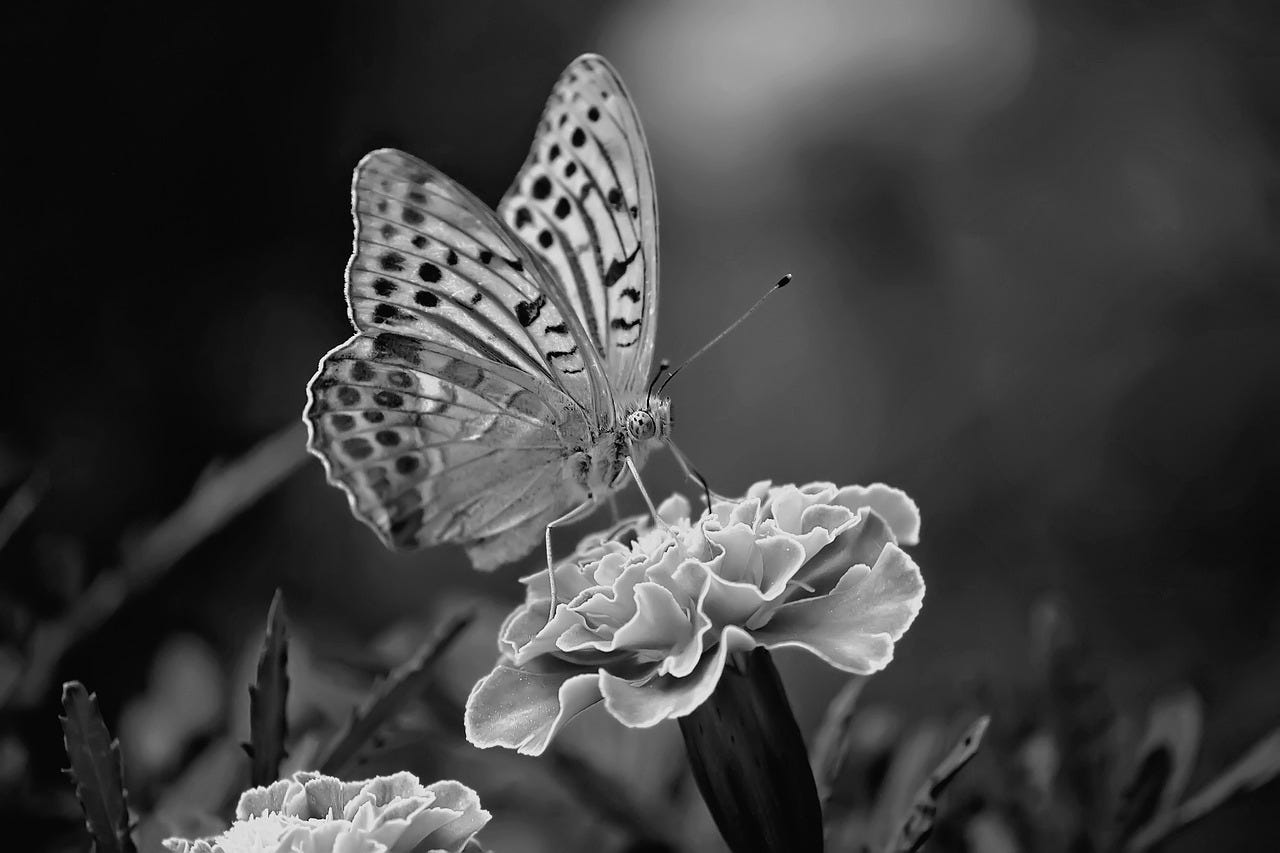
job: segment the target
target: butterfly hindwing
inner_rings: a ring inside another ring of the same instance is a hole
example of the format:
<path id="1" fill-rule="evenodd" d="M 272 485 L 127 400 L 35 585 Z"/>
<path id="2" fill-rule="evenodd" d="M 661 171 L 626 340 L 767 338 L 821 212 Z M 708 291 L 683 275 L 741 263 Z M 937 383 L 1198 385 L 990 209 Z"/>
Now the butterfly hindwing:
<path id="1" fill-rule="evenodd" d="M 566 447 L 586 441 L 589 426 L 573 399 L 545 380 L 496 363 L 486 364 L 440 345 L 390 333 L 358 334 L 326 356 L 311 384 L 307 419 L 311 429 L 310 448 L 324 460 L 330 479 L 347 491 L 353 511 L 393 547 L 416 547 L 445 542 L 469 543 L 559 508 L 576 486 L 567 466 Z M 510 560 L 529 549 L 512 554 L 516 541 L 504 541 L 500 556 Z"/>
<path id="2" fill-rule="evenodd" d="M 617 73 L 602 57 L 590 55 L 579 58 L 564 71 L 545 107 L 530 155 L 498 209 L 501 217 L 555 275 L 601 357 L 613 392 L 637 392 L 648 383 L 656 332 L 658 262 L 656 197 L 650 156 L 636 110 Z"/>

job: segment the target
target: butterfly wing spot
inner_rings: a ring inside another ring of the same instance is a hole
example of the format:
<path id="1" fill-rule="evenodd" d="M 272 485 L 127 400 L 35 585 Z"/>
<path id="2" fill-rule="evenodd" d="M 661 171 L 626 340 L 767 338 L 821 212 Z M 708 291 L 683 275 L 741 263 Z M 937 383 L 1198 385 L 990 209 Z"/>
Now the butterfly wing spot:
<path id="1" fill-rule="evenodd" d="M 468 389 L 474 389 L 481 385 L 485 378 L 485 372 L 479 365 L 466 361 L 454 359 L 447 364 L 441 374 L 442 378 L 460 387 Z"/>
<path id="2" fill-rule="evenodd" d="M 546 296 L 541 294 L 536 299 L 519 302 L 515 307 L 516 316 L 522 326 L 527 328 L 537 320 L 546 304 Z"/>
<path id="3" fill-rule="evenodd" d="M 357 437 L 348 439 L 343 442 L 341 446 L 343 450 L 351 460 L 360 461 L 368 458 L 373 454 L 374 449 L 368 441 L 362 438 Z"/>
<path id="4" fill-rule="evenodd" d="M 429 261 L 421 263 L 418 270 L 418 275 L 424 282 L 431 283 L 437 283 L 441 281 L 443 274 L 440 268 Z"/>
<path id="5" fill-rule="evenodd" d="M 605 275 L 604 281 L 604 285 L 606 289 L 613 287 L 626 274 L 627 270 L 637 257 L 641 246 L 637 246 L 635 250 L 629 255 L 622 259 L 616 259 L 612 261 Z"/>
<path id="6" fill-rule="evenodd" d="M 420 345 L 412 339 L 404 336 L 392 333 L 380 333 L 373 340 L 372 358 L 379 360 L 393 358 L 403 362 L 416 365 L 421 351 Z"/>

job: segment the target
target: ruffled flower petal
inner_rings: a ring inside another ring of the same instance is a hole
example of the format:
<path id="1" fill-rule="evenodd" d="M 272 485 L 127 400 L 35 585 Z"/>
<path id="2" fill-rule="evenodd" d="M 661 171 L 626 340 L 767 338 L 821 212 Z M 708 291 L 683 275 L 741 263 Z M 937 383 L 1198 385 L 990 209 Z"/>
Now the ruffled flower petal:
<path id="1" fill-rule="evenodd" d="M 466 736 L 473 745 L 482 748 L 503 746 L 531 756 L 541 754 L 556 732 L 576 715 L 600 700 L 599 680 L 595 672 L 564 665 L 554 666 L 548 671 L 536 672 L 500 663 L 491 673 L 475 685 L 467 701 L 464 717 Z"/>
<path id="2" fill-rule="evenodd" d="M 599 678 L 606 709 L 623 724 L 635 728 L 648 728 L 665 720 L 687 715 L 706 700 L 714 690 L 722 673 L 729 652 L 750 650 L 757 644 L 747 632 L 733 626 L 724 629 L 713 651 L 703 656 L 693 670 L 685 677 L 662 676 L 643 683 L 633 683 L 602 670 Z"/>
<path id="3" fill-rule="evenodd" d="M 551 618 L 551 587 L 545 572 L 525 578 L 527 600 L 508 617 L 499 635 L 500 659 L 494 670 L 473 689 L 466 708 L 466 735 L 478 747 L 503 746 L 538 755 L 569 720 L 602 698 L 608 712 L 628 727 L 645 727 L 690 713 L 714 691 L 729 653 L 758 646 L 801 646 L 842 671 L 869 673 L 890 663 L 894 646 L 920 610 L 925 586 L 918 569 L 898 545 L 917 541 L 920 524 L 917 506 L 902 492 L 881 484 L 840 488 L 832 483 L 775 486 L 764 481 L 751 486 L 741 500 L 719 500 L 696 521 L 689 518 L 690 504 L 677 495 L 658 506 L 659 524 L 645 516 L 625 520 L 606 533 L 586 537 L 572 556 L 554 567 L 557 599 Z"/>
<path id="4" fill-rule="evenodd" d="M 897 545 L 889 544 L 884 548 L 874 566 L 857 565 L 848 570 L 829 595 L 788 603 L 777 609 L 768 623 L 753 633 L 757 641 L 769 648 L 794 646 L 806 649 L 833 666 L 850 673 L 869 674 L 883 668 L 891 661 L 894 643 L 906 632 L 921 608 L 925 590 L 923 579 L 915 563 Z"/>
<path id="5" fill-rule="evenodd" d="M 876 483 L 866 487 L 851 486 L 840 489 L 835 499 L 840 505 L 852 509 L 868 507 L 887 523 L 900 544 L 910 546 L 918 544 L 921 521 L 919 510 L 916 504 L 905 492 L 882 483 Z"/>

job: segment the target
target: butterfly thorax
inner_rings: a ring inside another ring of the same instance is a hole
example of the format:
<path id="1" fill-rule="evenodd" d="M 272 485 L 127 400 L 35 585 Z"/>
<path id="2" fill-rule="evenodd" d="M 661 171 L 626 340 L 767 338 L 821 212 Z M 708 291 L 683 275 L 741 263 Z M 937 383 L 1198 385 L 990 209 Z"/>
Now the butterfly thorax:
<path id="1" fill-rule="evenodd" d="M 603 432 L 581 460 L 580 481 L 592 497 L 599 499 L 625 483 L 626 461 L 629 456 L 638 468 L 642 466 L 649 453 L 669 437 L 671 429 L 671 404 L 668 398 L 656 398 L 650 402 L 642 397 L 619 406 L 617 426 Z"/>

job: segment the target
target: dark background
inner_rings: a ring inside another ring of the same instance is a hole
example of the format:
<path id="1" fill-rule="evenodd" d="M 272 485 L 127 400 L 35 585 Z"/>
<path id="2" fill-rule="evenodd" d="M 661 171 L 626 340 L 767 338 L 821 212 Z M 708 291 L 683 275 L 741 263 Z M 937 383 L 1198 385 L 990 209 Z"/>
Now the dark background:
<path id="1" fill-rule="evenodd" d="M 364 151 L 389 144 L 419 155 L 495 204 L 522 161 L 544 99 L 561 68 L 580 52 L 600 51 L 618 67 L 638 104 L 653 149 L 662 221 L 661 354 L 677 360 L 700 346 L 786 271 L 796 282 L 672 384 L 678 441 L 720 493 L 740 493 L 752 480 L 886 482 L 908 490 L 924 511 L 923 543 L 914 551 L 930 590 L 922 615 L 867 696 L 916 716 L 938 712 L 966 679 L 1024 667 L 1028 607 L 1048 593 L 1064 601 L 1103 660 L 1113 695 L 1136 706 L 1185 681 L 1206 698 L 1208 735 L 1199 781 L 1280 719 L 1280 441 L 1280 65 L 1274 4 L 1263 2 L 868 1 L 838 4 L 381 3 L 222 7 L 25 4 L 4 12 L 5 377 L 0 435 L 0 486 L 7 495 L 36 470 L 48 485 L 35 513 L 0 554 L 1 611 L 11 636 L 62 611 L 132 536 L 179 505 L 212 459 L 233 457 L 301 416 L 305 385 L 322 353 L 348 336 L 341 274 L 350 249 L 349 172 Z M 470 588 L 513 602 L 522 566 L 479 577 L 453 549 L 403 555 L 386 553 L 309 459 L 295 476 L 180 562 L 67 655 L 55 675 L 87 682 L 129 747 L 129 703 L 147 687 L 152 657 L 178 634 L 215 673 L 230 673 L 253 645 L 272 590 L 282 586 L 300 630 L 323 642 L 359 644 L 389 624 Z M 1227 837 L 1242 851 L 1280 803 L 1275 786 L 1190 835 L 1182 850 Z M 16 730 L 38 776 L 59 766 L 54 691 Z M 783 659 L 802 724 L 812 724 L 838 679 L 811 659 Z M 687 488 L 665 453 L 645 470 L 654 495 Z"/>

